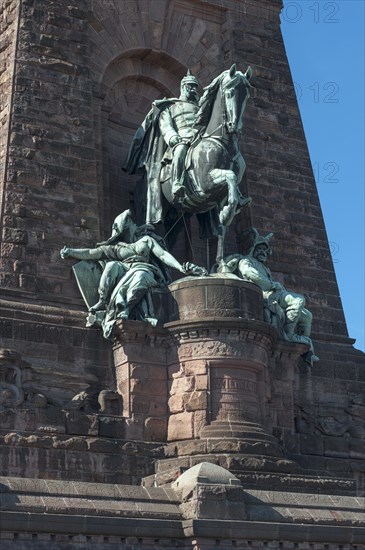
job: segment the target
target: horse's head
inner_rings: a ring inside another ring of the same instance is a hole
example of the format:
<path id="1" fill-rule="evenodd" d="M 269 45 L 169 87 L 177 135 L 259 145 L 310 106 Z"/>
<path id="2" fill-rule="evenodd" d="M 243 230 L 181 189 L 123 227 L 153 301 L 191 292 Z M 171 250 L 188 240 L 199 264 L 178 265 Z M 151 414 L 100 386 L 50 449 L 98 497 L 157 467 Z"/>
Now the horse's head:
<path id="1" fill-rule="evenodd" d="M 252 87 L 249 81 L 252 75 L 252 70 L 250 66 L 244 74 L 236 69 L 235 63 L 229 70 L 224 72 L 221 82 L 221 93 L 222 101 L 223 119 L 226 131 L 231 134 L 240 133 L 243 125 L 243 115 L 247 101 L 250 95 L 249 88 Z"/>

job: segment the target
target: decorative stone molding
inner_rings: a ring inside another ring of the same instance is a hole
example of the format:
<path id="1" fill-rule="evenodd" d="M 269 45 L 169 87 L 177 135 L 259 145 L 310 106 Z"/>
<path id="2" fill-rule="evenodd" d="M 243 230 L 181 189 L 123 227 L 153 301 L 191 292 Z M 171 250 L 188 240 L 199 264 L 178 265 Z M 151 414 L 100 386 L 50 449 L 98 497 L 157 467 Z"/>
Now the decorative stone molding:
<path id="1" fill-rule="evenodd" d="M 118 348 L 121 344 L 124 345 L 132 343 L 135 344 L 147 345 L 153 347 L 167 348 L 170 343 L 171 337 L 161 325 L 154 327 L 143 321 L 120 320 L 116 322 L 115 331 L 115 337 L 114 348 Z"/>
<path id="2" fill-rule="evenodd" d="M 277 334 L 275 330 L 264 322 L 252 321 L 245 321 L 240 318 L 234 319 L 227 319 L 207 318 L 205 319 L 188 323 L 170 322 L 164 325 L 173 335 L 179 342 L 184 342 L 193 341 L 199 339 L 211 339 L 209 340 L 224 338 L 230 341 L 240 342 L 253 341 L 262 344 L 265 348 L 270 348 L 277 339 Z"/>

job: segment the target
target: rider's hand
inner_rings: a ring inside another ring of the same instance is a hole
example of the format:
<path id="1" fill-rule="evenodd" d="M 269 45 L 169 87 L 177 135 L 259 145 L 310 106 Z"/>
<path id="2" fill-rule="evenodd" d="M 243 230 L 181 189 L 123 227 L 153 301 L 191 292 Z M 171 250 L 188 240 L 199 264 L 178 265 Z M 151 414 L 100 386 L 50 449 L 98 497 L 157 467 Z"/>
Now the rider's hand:
<path id="1" fill-rule="evenodd" d="M 178 144 L 182 142 L 182 138 L 180 136 L 176 135 L 171 138 L 169 142 L 170 147 L 173 147 Z"/>

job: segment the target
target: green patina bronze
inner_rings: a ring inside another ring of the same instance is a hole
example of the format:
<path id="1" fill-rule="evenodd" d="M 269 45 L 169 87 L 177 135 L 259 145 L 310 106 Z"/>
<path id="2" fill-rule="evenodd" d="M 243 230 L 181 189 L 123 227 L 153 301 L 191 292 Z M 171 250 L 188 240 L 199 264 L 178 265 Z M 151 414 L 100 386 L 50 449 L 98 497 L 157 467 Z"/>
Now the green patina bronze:
<path id="1" fill-rule="evenodd" d="M 207 274 L 205 269 L 188 262 L 181 264 L 168 252 L 162 247 L 162 239 L 153 232 L 153 227 L 148 224 L 139 227 L 132 221 L 131 212 L 127 210 L 118 216 L 113 224 L 111 237 L 107 241 L 97 244 L 95 248 L 76 249 L 65 247 L 60 252 L 62 259 L 71 258 L 82 260 L 76 267 L 74 271 L 81 292 L 90 313 L 88 319 L 88 326 L 94 325 L 102 327 L 105 338 L 113 337 L 114 326 L 117 319 L 129 319 L 144 320 L 156 326 L 157 320 L 155 316 L 151 294 L 151 290 L 155 288 L 162 288 L 167 285 L 169 281 L 168 268 L 173 268 L 185 275 L 193 275 L 198 276 Z M 91 301 L 98 295 L 98 301 L 92 305 Z"/>
<path id="2" fill-rule="evenodd" d="M 266 237 L 262 236 L 253 228 L 255 238 L 247 256 L 236 254 L 231 255 L 226 258 L 226 263 L 229 270 L 244 280 L 254 283 L 260 287 L 263 293 L 265 320 L 278 328 L 282 336 L 288 341 L 307 344 L 311 348 L 304 357 L 311 365 L 319 359 L 314 353 L 312 341 L 310 336 L 312 321 L 312 315 L 309 310 L 305 308 L 305 299 L 303 295 L 288 290 L 278 281 L 274 280 L 266 263 L 271 253 L 269 242 L 273 234 L 269 233 Z"/>
<path id="3" fill-rule="evenodd" d="M 243 127 L 243 116 L 250 93 L 252 71 L 250 66 L 244 74 L 233 66 L 214 79 L 204 90 L 204 94 L 198 103 L 198 80 L 190 73 L 182 79 L 180 97 L 155 101 L 151 110 L 134 136 L 124 170 L 131 174 L 147 172 L 147 195 L 146 222 L 156 224 L 162 222 L 168 234 L 182 213 L 197 214 L 201 238 L 218 237 L 217 262 L 223 264 L 225 234 L 228 227 L 241 208 L 251 202 L 250 197 L 243 197 L 239 189 L 246 165 L 240 150 L 240 143 Z"/>

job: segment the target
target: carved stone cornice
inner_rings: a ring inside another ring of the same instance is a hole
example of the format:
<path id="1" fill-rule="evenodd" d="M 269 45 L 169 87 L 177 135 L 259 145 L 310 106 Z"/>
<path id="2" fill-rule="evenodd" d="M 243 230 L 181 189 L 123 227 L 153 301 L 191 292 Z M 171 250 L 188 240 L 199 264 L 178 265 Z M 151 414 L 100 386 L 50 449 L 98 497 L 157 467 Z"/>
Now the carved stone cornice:
<path id="1" fill-rule="evenodd" d="M 130 344 L 138 344 L 143 345 L 143 344 L 154 347 L 161 347 L 165 348 L 171 345 L 171 336 L 161 324 L 154 327 L 147 323 L 142 321 L 124 320 L 117 320 L 115 327 L 115 337 L 113 345 L 114 349 L 121 345 Z"/>
<path id="2" fill-rule="evenodd" d="M 0 299 L 0 317 L 5 317 L 9 319 L 43 323 L 48 323 L 60 325 L 67 325 L 69 326 L 73 324 L 85 328 L 86 311 L 82 311 L 78 309 L 71 309 L 64 306 L 60 307 L 45 305 L 40 305 L 31 301 L 27 301 L 26 297 L 17 296 L 17 300 L 10 300 Z"/>
<path id="3" fill-rule="evenodd" d="M 270 325 L 262 321 L 239 319 L 241 318 L 211 318 L 213 319 L 206 318 L 202 320 L 196 320 L 189 322 L 184 322 L 178 321 L 167 323 L 164 326 L 178 341 L 186 343 L 200 339 L 213 339 L 211 340 L 223 339 L 229 341 L 241 342 L 248 341 L 262 346 L 269 350 L 276 342 L 278 337 L 276 329 Z"/>

